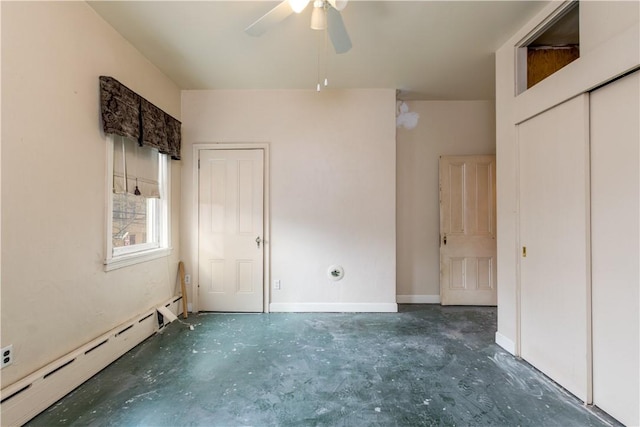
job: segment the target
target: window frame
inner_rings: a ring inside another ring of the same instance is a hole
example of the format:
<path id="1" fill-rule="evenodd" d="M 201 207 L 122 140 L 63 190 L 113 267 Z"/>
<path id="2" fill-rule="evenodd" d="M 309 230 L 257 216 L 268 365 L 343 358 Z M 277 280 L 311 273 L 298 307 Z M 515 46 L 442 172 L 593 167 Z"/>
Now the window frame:
<path id="1" fill-rule="evenodd" d="M 106 155 L 107 163 L 106 167 L 105 226 L 105 251 L 104 270 L 109 271 L 163 257 L 169 256 L 172 252 L 171 241 L 170 194 L 171 182 L 171 160 L 168 155 L 159 153 L 160 164 L 159 169 L 159 187 L 160 197 L 156 214 L 160 217 L 153 220 L 158 222 L 157 230 L 159 234 L 158 243 L 153 242 L 118 248 L 114 248 L 112 243 L 113 223 L 113 197 L 114 135 L 108 134 L 106 138 Z"/>

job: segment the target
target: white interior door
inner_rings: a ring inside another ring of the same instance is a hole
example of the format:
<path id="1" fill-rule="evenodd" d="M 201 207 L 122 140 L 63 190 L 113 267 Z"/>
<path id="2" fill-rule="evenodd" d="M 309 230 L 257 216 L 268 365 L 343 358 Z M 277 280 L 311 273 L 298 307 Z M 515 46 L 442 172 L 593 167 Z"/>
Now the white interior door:
<path id="1" fill-rule="evenodd" d="M 497 305 L 496 276 L 496 239 L 495 156 L 490 156 L 449 156 L 440 158 L 440 281 L 441 304 L 446 305 Z"/>
<path id="2" fill-rule="evenodd" d="M 263 168 L 263 150 L 259 149 L 250 150 L 200 150 L 199 191 L 199 241 L 198 268 L 199 276 L 198 292 L 199 311 L 263 312 L 263 262 Z"/>
<path id="3" fill-rule="evenodd" d="M 588 95 L 581 95 L 518 125 L 519 162 L 520 228 L 521 254 L 520 265 L 521 309 L 521 356 L 585 402 L 589 400 L 588 363 L 590 338 L 589 321 L 589 207 Z"/>
<path id="4" fill-rule="evenodd" d="M 640 71 L 601 88 L 591 93 L 591 167 L 592 233 L 593 345 L 593 399 L 595 404 L 625 424 L 631 426 L 640 425 L 640 282 L 639 266 L 640 252 L 639 232 L 640 204 L 639 166 L 640 124 Z"/>

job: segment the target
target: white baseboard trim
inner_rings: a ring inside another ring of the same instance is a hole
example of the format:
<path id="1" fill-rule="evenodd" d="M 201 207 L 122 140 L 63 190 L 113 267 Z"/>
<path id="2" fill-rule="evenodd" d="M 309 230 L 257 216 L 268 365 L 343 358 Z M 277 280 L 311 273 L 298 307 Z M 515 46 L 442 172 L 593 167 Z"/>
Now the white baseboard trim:
<path id="1" fill-rule="evenodd" d="M 511 354 L 515 356 L 516 354 L 516 347 L 514 342 L 499 332 L 495 332 L 495 343 L 505 350 Z"/>
<path id="2" fill-rule="evenodd" d="M 397 303 L 402 304 L 441 304 L 440 295 L 397 295 L 396 297 Z"/>
<path id="3" fill-rule="evenodd" d="M 1 425 L 22 425 L 66 395 L 127 352 L 169 323 L 165 320 L 160 327 L 155 306 L 113 329 L 22 379 L 0 390 L 0 399 Z M 182 311 L 181 296 L 175 296 L 159 306 L 168 308 L 172 312 L 179 315 Z"/>
<path id="4" fill-rule="evenodd" d="M 270 312 L 398 312 L 397 303 L 270 303 L 269 308 Z"/>

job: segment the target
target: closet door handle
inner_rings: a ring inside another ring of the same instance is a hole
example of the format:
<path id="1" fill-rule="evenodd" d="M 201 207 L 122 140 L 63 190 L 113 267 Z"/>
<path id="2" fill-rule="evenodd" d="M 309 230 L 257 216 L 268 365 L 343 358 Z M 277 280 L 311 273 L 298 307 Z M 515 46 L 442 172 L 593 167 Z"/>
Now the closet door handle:
<path id="1" fill-rule="evenodd" d="M 262 241 L 260 237 L 261 236 L 258 236 L 255 241 L 256 241 L 257 245 L 258 250 L 260 248 L 260 244 Z"/>

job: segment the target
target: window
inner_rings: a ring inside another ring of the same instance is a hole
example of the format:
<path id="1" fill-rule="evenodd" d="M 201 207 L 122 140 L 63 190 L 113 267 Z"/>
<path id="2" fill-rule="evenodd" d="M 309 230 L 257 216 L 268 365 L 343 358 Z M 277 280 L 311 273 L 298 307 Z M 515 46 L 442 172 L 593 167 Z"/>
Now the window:
<path id="1" fill-rule="evenodd" d="M 158 248 L 160 246 L 159 237 L 159 225 L 158 221 L 159 199 L 147 199 L 141 196 L 125 194 L 113 194 L 112 240 L 113 254 L 118 255 L 135 252 L 142 250 Z"/>
<path id="2" fill-rule="evenodd" d="M 108 135 L 109 164 L 107 182 L 107 255 L 105 260 L 106 270 L 110 270 L 168 255 L 169 251 L 169 193 L 168 189 L 170 160 L 168 155 L 159 153 L 156 149 L 149 147 L 140 147 L 138 143 L 132 139 L 115 135 Z"/>

